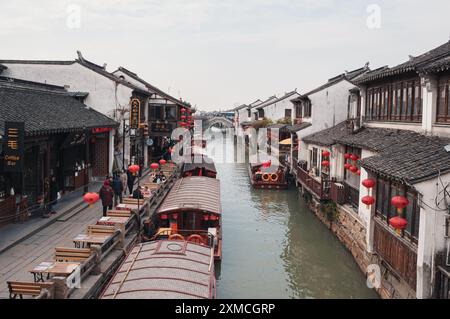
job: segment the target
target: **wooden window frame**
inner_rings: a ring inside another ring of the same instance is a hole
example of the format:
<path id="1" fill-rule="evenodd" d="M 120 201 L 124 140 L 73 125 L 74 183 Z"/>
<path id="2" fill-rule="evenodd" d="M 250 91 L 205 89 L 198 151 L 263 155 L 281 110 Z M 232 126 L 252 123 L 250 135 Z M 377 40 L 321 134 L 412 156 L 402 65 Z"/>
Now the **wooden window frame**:
<path id="1" fill-rule="evenodd" d="M 450 76 L 445 76 L 447 77 L 443 77 L 439 78 L 438 83 L 437 109 L 436 115 L 437 119 L 436 118 L 437 123 L 450 124 L 450 104 L 449 106 L 450 100 L 450 96 L 449 98 L 450 92 Z M 442 87 L 443 88 L 445 89 L 444 104 L 442 106 L 441 91 Z M 444 112 L 442 114 L 441 111 L 442 108 L 444 108 Z"/>

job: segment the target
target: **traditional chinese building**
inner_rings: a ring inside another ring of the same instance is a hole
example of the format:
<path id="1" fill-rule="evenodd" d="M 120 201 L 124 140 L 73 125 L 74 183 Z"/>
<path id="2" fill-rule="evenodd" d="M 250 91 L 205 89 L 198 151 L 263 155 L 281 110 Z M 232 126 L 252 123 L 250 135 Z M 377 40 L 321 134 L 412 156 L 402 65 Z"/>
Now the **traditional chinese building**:
<path id="1" fill-rule="evenodd" d="M 0 153 L 0 224 L 16 220 L 17 205 L 25 200 L 29 208 L 38 205 L 47 196 L 46 183 L 53 175 L 56 179 L 57 189 L 63 194 L 76 190 L 85 186 L 96 176 L 104 178 L 109 172 L 109 166 L 113 159 L 113 153 L 109 152 L 113 139 L 113 135 L 118 123 L 97 111 L 84 105 L 79 98 L 85 94 L 69 92 L 62 87 L 8 78 L 0 77 L 0 129 L 1 141 L 3 146 Z M 5 122 L 24 123 L 24 144 L 21 150 L 23 157 L 15 170 L 9 167 L 8 148 L 13 147 L 7 139 L 9 135 L 5 131 Z"/>

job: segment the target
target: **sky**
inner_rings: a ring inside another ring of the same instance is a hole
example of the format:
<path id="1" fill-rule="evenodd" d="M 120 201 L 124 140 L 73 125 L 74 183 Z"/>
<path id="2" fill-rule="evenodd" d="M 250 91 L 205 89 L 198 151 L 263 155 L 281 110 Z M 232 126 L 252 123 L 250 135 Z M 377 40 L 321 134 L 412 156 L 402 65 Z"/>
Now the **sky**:
<path id="1" fill-rule="evenodd" d="M 17 0 L 0 0 L 0 59 L 25 59 L 72 60 L 76 58 L 76 51 L 80 50 L 85 58 L 100 65 L 107 63 L 107 70 L 112 72 L 120 65 L 136 73 L 147 81 L 176 97 L 181 97 L 201 110 L 224 110 L 297 89 L 299 93 L 310 91 L 338 74 L 362 67 L 368 61 L 372 69 L 387 65 L 393 66 L 407 60 L 409 55 L 418 55 L 450 40 L 450 1 L 444 0 L 201 0 Z"/>

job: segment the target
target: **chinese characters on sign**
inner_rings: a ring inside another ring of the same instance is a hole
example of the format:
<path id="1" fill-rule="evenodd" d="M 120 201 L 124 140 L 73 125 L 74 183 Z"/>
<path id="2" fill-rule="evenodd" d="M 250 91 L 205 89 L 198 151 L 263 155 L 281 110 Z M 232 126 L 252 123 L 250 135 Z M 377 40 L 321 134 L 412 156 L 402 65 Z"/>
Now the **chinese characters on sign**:
<path id="1" fill-rule="evenodd" d="M 22 170 L 24 151 L 24 122 L 5 122 L 4 150 L 4 167 L 5 171 L 10 172 L 21 172 Z"/>
<path id="2" fill-rule="evenodd" d="M 140 124 L 140 100 L 138 99 L 133 99 L 131 102 L 130 122 L 130 127 L 133 129 L 138 129 Z"/>
<path id="3" fill-rule="evenodd" d="M 159 123 L 152 123 L 152 124 L 151 128 L 152 132 L 159 133 L 169 133 L 172 131 L 172 127 L 171 124 Z"/>

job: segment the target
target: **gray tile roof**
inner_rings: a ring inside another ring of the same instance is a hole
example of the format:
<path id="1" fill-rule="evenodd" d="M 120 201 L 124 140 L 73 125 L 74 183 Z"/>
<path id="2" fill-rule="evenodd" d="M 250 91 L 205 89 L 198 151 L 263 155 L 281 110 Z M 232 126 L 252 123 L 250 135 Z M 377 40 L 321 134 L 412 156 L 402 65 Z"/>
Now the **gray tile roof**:
<path id="1" fill-rule="evenodd" d="M 415 184 L 425 180 L 432 179 L 440 174 L 450 172 L 450 154 L 445 151 L 444 147 L 450 143 L 450 139 L 423 135 L 412 131 L 375 128 L 364 128 L 357 133 L 336 139 L 339 143 L 355 147 L 367 149 L 377 152 L 377 155 L 363 159 L 361 163 L 363 167 L 378 174 L 398 181 L 410 185 Z"/>
<path id="2" fill-rule="evenodd" d="M 33 86 L 29 84 L 19 83 L 13 83 L 6 81 L 0 81 L 0 131 L 4 131 L 4 121 L 21 121 L 25 122 L 26 135 L 54 134 L 78 131 L 84 128 L 107 127 L 117 127 L 118 123 L 106 116 L 94 110 L 87 107 L 65 91 L 52 86 L 46 89 L 45 85 L 41 84 Z"/>
<path id="3" fill-rule="evenodd" d="M 292 125 L 287 127 L 288 131 L 290 131 L 292 133 L 296 133 L 311 126 L 312 126 L 312 124 L 308 122 L 304 122 L 304 123 Z"/>
<path id="4" fill-rule="evenodd" d="M 425 69 L 438 61 L 444 59 L 445 61 L 447 57 L 450 56 L 450 40 L 448 42 L 442 45 L 423 54 L 416 57 L 410 57 L 410 60 L 398 65 L 391 68 L 383 68 L 375 72 L 370 72 L 367 74 L 356 80 L 356 83 L 361 84 L 368 83 L 374 81 L 381 80 L 388 77 L 395 76 L 410 72 L 419 72 L 423 69 Z M 448 64 L 448 60 L 446 63 Z"/>
<path id="5" fill-rule="evenodd" d="M 314 144 L 324 146 L 330 146 L 336 144 L 336 139 L 341 138 L 348 135 L 349 131 L 347 125 L 347 121 L 342 122 L 337 125 L 332 127 L 315 133 L 301 139 L 306 143 Z"/>

